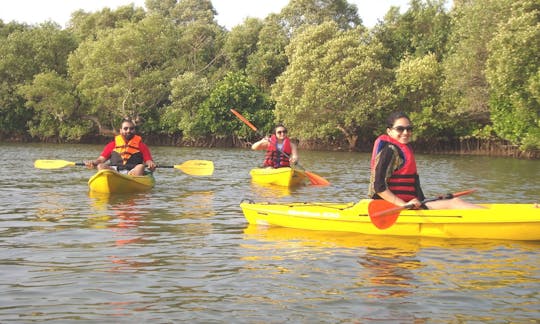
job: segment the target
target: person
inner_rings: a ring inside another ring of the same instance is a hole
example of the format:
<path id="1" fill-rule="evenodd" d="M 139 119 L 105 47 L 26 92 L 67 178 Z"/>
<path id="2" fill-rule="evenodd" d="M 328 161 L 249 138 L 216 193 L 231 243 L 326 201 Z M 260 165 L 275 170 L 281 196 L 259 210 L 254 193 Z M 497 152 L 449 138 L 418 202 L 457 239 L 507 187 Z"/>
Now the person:
<path id="1" fill-rule="evenodd" d="M 96 160 L 85 161 L 85 165 L 89 168 L 97 168 L 99 170 L 110 169 L 136 176 L 144 176 L 145 166 L 154 171 L 157 166 L 154 162 L 148 146 L 143 143 L 141 136 L 135 134 L 135 123 L 130 119 L 127 118 L 122 121 L 119 135 L 115 136 L 114 140 L 107 144 L 100 155 Z M 109 160 L 110 164 L 105 163 Z"/>
<path id="2" fill-rule="evenodd" d="M 368 196 L 373 199 L 383 199 L 397 206 L 412 204 L 417 208 L 428 209 L 471 209 L 484 207 L 467 202 L 459 198 L 446 199 L 427 202 L 423 204 L 421 201 L 425 199 L 423 192 L 421 188 L 414 155 L 410 144 L 413 128 L 410 118 L 404 112 L 395 112 L 388 117 L 386 133 L 378 137 L 374 144 L 371 161 L 371 175 Z"/>
<path id="3" fill-rule="evenodd" d="M 287 130 L 282 124 L 275 126 L 273 134 L 269 137 L 265 137 L 252 145 L 252 150 L 266 150 L 266 154 L 263 163 L 263 167 L 271 167 L 273 168 L 288 167 L 297 163 L 298 161 L 298 154 L 297 145 L 291 141 L 291 140 L 287 135 Z"/>

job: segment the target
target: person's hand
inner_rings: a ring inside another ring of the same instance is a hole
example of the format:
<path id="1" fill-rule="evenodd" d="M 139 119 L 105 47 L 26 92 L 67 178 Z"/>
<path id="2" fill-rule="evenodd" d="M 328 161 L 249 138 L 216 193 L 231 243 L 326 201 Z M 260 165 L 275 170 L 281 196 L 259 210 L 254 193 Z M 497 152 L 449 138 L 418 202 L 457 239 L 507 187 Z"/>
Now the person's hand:
<path id="1" fill-rule="evenodd" d="M 157 166 L 154 161 L 150 160 L 146 162 L 147 168 L 151 170 L 152 171 L 154 171 L 155 170 Z"/>
<path id="2" fill-rule="evenodd" d="M 84 161 L 85 166 L 89 169 L 91 169 L 95 168 L 97 164 L 95 160 L 91 160 L 87 161 Z"/>
<path id="3" fill-rule="evenodd" d="M 416 198 L 411 199 L 409 202 L 405 203 L 408 205 L 409 204 L 413 204 L 416 209 L 417 207 L 417 209 L 421 207 L 422 203 Z"/>
<path id="4" fill-rule="evenodd" d="M 289 163 L 294 165 L 298 163 L 298 157 L 296 155 L 292 155 L 289 160 L 291 162 Z"/>

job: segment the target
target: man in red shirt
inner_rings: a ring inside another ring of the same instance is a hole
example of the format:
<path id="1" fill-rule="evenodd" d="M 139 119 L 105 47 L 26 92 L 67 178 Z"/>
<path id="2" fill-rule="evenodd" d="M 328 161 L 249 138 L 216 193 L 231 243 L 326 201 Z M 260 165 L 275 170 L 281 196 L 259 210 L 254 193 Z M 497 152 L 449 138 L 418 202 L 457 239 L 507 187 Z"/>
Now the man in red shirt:
<path id="1" fill-rule="evenodd" d="M 97 170 L 110 169 L 136 176 L 140 176 L 144 175 L 145 166 L 154 171 L 157 166 L 152 159 L 150 150 L 142 141 L 140 136 L 135 134 L 135 123 L 129 119 L 124 119 L 121 124 L 120 135 L 115 136 L 115 139 L 107 144 L 100 155 L 96 160 L 89 161 L 85 161 L 85 165 L 89 168 L 97 167 Z M 109 164 L 105 163 L 109 160 Z"/>

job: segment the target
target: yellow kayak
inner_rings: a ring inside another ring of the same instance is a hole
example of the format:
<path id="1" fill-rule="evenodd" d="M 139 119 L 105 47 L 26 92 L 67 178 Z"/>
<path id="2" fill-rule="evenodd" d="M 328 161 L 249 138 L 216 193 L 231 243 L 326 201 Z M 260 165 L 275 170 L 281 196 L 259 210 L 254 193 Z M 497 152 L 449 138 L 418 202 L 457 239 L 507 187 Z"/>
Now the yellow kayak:
<path id="1" fill-rule="evenodd" d="M 393 226 L 382 230 L 373 225 L 368 214 L 368 206 L 371 199 L 364 199 L 357 203 L 279 203 L 275 204 L 265 203 L 242 202 L 240 206 L 248 223 L 258 225 L 277 226 L 300 229 L 328 231 L 351 232 L 373 235 L 407 236 L 449 238 L 468 238 L 522 240 L 540 240 L 540 208 L 532 204 L 483 204 L 487 209 L 447 210 L 405 210 L 401 211 L 397 220 Z"/>
<path id="2" fill-rule="evenodd" d="M 252 182 L 259 184 L 269 184 L 286 187 L 289 187 L 306 183 L 309 179 L 303 170 L 287 167 L 280 168 L 255 168 L 250 171 Z"/>
<path id="3" fill-rule="evenodd" d="M 104 193 L 123 193 L 142 192 L 154 188 L 155 180 L 151 173 L 143 176 L 131 176 L 126 174 L 122 174 L 112 170 L 101 170 L 89 179 L 88 184 L 90 191 Z"/>

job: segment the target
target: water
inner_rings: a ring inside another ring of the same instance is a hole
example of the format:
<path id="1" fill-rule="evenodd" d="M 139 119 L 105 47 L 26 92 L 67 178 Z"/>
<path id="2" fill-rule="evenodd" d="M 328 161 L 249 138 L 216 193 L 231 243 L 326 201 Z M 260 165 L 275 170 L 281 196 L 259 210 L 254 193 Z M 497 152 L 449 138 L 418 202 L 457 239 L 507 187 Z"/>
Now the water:
<path id="1" fill-rule="evenodd" d="M 152 147 L 155 160 L 162 164 L 178 164 L 191 159 L 213 160 L 216 168 L 212 177 L 193 177 L 174 169 L 157 169 L 155 187 L 151 192 L 129 195 L 107 196 L 88 193 L 86 181 L 94 172 L 81 167 L 70 167 L 57 170 L 39 170 L 32 167 L 35 159 L 62 159 L 77 162 L 96 157 L 103 146 L 83 145 L 0 144 L 2 167 L 0 171 L 0 286 L 0 322 L 109 323 L 164 323 L 179 322 L 218 323 L 228 322 L 243 323 L 325 322 L 330 323 L 444 323 L 453 322 L 536 323 L 539 317 L 540 265 L 539 242 L 372 237 L 355 234 L 317 232 L 280 228 L 260 228 L 247 225 L 238 204 L 243 198 L 258 201 L 316 201 L 349 202 L 365 198 L 369 176 L 367 153 L 301 152 L 301 165 L 331 181 L 331 187 L 303 187 L 289 190 L 255 186 L 250 183 L 248 170 L 262 161 L 262 153 L 239 149 L 213 149 Z M 465 199 L 477 202 L 540 202 L 540 166 L 538 162 L 500 158 L 419 155 L 418 161 L 425 193 L 429 196 L 475 188 L 477 192 Z"/>

